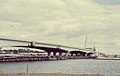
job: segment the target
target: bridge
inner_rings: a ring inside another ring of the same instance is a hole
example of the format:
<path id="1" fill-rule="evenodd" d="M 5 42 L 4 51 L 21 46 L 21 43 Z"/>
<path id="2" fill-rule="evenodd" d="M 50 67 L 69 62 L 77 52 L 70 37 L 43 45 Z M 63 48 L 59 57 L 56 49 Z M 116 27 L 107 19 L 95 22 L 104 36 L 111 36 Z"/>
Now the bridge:
<path id="1" fill-rule="evenodd" d="M 58 52 L 60 57 L 63 53 L 66 55 L 68 55 L 68 52 L 70 56 L 74 56 L 72 55 L 79 56 L 87 56 L 85 55 L 89 56 L 90 54 L 94 54 L 89 51 L 84 51 L 87 49 L 83 49 L 69 46 L 59 45 L 46 43 L 42 43 L 33 41 L 19 40 L 14 39 L 0 38 L 0 40 L 5 41 L 16 42 L 27 43 L 27 45 L 25 46 L 22 45 L 18 46 L 14 45 L 16 46 L 10 46 L 13 47 L 21 47 L 32 48 L 44 50 L 48 53 L 48 57 L 52 52 L 55 57 Z M 66 50 L 61 48 L 66 48 L 71 49 L 73 50 Z"/>

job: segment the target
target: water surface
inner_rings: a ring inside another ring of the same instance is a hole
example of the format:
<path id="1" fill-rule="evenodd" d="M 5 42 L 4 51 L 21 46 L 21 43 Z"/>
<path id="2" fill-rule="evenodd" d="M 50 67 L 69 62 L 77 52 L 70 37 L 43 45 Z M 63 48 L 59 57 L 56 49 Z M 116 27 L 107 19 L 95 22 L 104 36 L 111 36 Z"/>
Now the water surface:
<path id="1" fill-rule="evenodd" d="M 29 65 L 29 72 L 32 73 L 60 73 L 75 74 L 96 74 L 100 73 L 98 74 L 103 74 L 107 76 L 120 76 L 120 61 L 118 60 L 86 60 L 77 59 L 73 60 L 68 60 L 52 61 L 44 61 L 28 62 L 14 62 L 0 63 L 0 71 L 7 73 L 19 73 L 26 72 L 27 65 Z"/>

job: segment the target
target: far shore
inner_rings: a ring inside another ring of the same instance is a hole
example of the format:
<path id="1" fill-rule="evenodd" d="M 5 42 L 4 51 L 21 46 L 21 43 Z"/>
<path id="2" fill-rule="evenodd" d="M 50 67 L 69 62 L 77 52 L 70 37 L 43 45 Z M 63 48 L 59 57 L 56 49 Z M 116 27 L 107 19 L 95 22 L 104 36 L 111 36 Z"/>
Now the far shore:
<path id="1" fill-rule="evenodd" d="M 0 72 L 0 76 L 104 76 L 106 75 L 96 74 L 80 74 L 82 75 L 78 74 L 69 74 L 55 73 L 27 73 L 29 74 L 25 73 L 22 73 L 10 74 Z"/>

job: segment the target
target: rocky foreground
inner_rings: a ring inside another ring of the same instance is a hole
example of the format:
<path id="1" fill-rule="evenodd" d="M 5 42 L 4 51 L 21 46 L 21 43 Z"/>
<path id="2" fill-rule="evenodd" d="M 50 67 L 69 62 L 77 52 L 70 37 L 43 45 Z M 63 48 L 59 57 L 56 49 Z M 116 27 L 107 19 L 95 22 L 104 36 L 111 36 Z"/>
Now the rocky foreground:
<path id="1" fill-rule="evenodd" d="M 91 75 L 85 74 L 81 75 L 75 74 L 67 74 L 55 73 L 28 73 L 30 74 L 23 73 L 11 74 L 0 73 L 0 76 L 103 76 L 105 75 L 95 74 L 89 74 Z"/>

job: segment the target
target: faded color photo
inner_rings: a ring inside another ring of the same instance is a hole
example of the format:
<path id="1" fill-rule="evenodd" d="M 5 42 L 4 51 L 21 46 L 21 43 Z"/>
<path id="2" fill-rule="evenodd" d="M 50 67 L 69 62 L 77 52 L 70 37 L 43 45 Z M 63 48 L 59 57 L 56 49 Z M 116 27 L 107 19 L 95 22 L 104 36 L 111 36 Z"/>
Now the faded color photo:
<path id="1" fill-rule="evenodd" d="M 120 76 L 120 47 L 120 0 L 0 0 L 0 76 Z"/>

